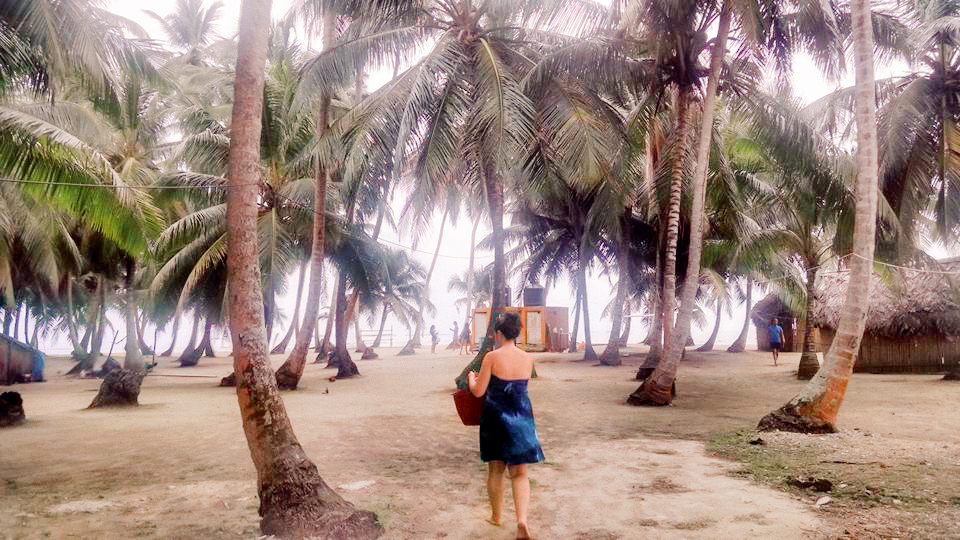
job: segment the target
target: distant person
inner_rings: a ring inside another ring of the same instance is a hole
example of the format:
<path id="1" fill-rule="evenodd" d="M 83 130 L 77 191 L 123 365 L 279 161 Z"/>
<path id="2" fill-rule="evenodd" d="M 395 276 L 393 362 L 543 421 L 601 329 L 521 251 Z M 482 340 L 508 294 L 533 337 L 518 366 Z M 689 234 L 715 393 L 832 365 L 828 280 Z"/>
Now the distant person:
<path id="1" fill-rule="evenodd" d="M 470 354 L 470 328 L 466 324 L 463 328 L 463 330 L 460 342 L 460 348 L 457 354 Z"/>
<path id="2" fill-rule="evenodd" d="M 431 325 L 429 331 L 431 338 L 431 353 L 435 353 L 435 348 L 439 341 L 439 337 L 438 332 L 435 325 Z"/>
<path id="3" fill-rule="evenodd" d="M 454 320 L 452 330 L 453 339 L 448 348 L 452 349 L 453 348 L 459 348 L 459 326 L 457 321 Z"/>
<path id="4" fill-rule="evenodd" d="M 782 327 L 778 323 L 778 318 L 773 318 L 768 328 L 768 332 L 770 337 L 770 344 L 773 356 L 774 366 L 777 366 L 778 356 L 779 352 L 782 348 L 783 344 L 783 338 L 784 332 Z"/>
<path id="5" fill-rule="evenodd" d="M 530 481 L 528 475 L 528 464 L 543 461 L 544 457 L 538 438 L 530 399 L 527 388 L 534 366 L 533 356 L 516 347 L 515 340 L 522 329 L 518 314 L 504 314 L 495 325 L 495 340 L 497 348 L 484 356 L 479 374 L 472 371 L 468 374 L 468 387 L 475 397 L 485 396 L 479 432 L 481 459 L 489 464 L 487 486 L 492 512 L 490 522 L 498 526 L 503 525 L 503 484 L 505 471 L 509 473 L 516 510 L 517 524 L 517 538 L 524 539 L 530 538 L 528 528 L 528 511 L 530 496 Z"/>

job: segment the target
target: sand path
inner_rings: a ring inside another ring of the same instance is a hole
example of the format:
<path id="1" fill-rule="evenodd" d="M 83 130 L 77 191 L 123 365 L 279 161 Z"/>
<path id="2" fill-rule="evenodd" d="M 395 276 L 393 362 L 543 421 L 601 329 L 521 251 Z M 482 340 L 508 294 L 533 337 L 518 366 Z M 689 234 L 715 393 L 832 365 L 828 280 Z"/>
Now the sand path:
<path id="1" fill-rule="evenodd" d="M 215 387 L 217 379 L 230 371 L 229 359 L 203 359 L 197 368 L 177 370 L 167 358 L 146 380 L 138 409 L 85 411 L 100 382 L 58 377 L 70 364 L 51 358 L 48 383 L 15 386 L 23 394 L 29 423 L 0 434 L 0 538 L 257 538 L 255 474 L 240 426 L 234 390 Z M 685 405 L 660 409 L 633 408 L 622 404 L 634 387 L 635 364 L 606 369 L 574 361 L 576 355 L 542 355 L 531 391 L 547 462 L 532 468 L 533 490 L 531 529 L 539 539 L 741 538 L 808 538 L 827 535 L 828 528 L 809 504 L 730 474 L 736 465 L 706 455 L 701 441 L 657 437 L 659 431 L 693 434 L 711 430 L 712 418 L 738 417 L 736 401 L 692 419 L 689 408 L 704 407 L 706 400 L 695 385 L 686 388 Z M 327 382 L 332 371 L 308 364 L 303 390 L 283 394 L 297 435 L 327 481 L 358 506 L 376 511 L 387 529 L 385 538 L 512 539 L 512 511 L 503 529 L 486 523 L 485 467 L 479 460 L 476 429 L 460 425 L 450 397 L 452 381 L 466 360 L 450 352 L 396 358 L 385 348 L 382 359 L 359 362 L 362 378 Z M 716 365 L 708 361 L 685 369 L 715 370 L 718 376 L 732 376 L 719 356 Z"/>

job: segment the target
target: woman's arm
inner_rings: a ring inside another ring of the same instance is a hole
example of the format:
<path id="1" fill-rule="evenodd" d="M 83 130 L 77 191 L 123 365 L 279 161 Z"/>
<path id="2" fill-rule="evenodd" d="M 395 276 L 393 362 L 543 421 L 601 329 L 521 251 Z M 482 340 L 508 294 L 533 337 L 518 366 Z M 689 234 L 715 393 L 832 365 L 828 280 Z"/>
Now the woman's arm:
<path id="1" fill-rule="evenodd" d="M 492 365 L 495 352 L 491 351 L 486 354 L 483 358 L 479 375 L 472 371 L 468 375 L 468 387 L 471 393 L 476 397 L 482 397 L 485 393 L 488 387 L 490 381 L 492 370 Z"/>

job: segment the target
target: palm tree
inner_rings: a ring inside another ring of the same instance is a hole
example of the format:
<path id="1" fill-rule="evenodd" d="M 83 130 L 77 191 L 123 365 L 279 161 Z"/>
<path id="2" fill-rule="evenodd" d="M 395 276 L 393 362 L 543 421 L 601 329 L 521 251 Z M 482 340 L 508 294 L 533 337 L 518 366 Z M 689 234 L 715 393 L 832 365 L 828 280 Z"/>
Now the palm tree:
<path id="1" fill-rule="evenodd" d="M 0 3 L 0 71 L 3 76 L 0 85 L 0 96 L 12 88 L 24 87 L 43 93 L 57 93 L 61 85 L 75 78 L 80 80 L 86 89 L 99 96 L 107 96 L 120 90 L 128 76 L 143 77 L 153 73 L 153 67 L 146 59 L 146 32 L 131 21 L 115 15 L 88 0 L 33 0 L 28 2 L 7 1 Z M 140 39 L 131 41 L 124 36 L 128 32 Z"/>
<path id="2" fill-rule="evenodd" d="M 205 9 L 203 0 L 177 0 L 176 6 L 171 14 L 163 17 L 152 11 L 145 9 L 145 13 L 160 24 L 163 31 L 171 45 L 182 52 L 183 61 L 187 64 L 193 66 L 200 66 L 204 64 L 205 49 L 216 37 L 214 29 L 223 7 L 223 2 L 215 1 Z"/>
<path id="3" fill-rule="evenodd" d="M 409 329 L 412 321 L 417 315 L 419 309 L 418 304 L 425 296 L 424 290 L 426 271 L 420 263 L 410 258 L 404 250 L 387 249 L 385 261 L 386 279 L 377 290 L 375 305 L 379 304 L 382 308 L 381 321 L 377 335 L 371 347 L 379 347 L 388 316 L 392 313 L 403 326 Z"/>
<path id="4" fill-rule="evenodd" d="M 241 4 L 240 30 L 228 176 L 231 188 L 227 196 L 228 227 L 230 238 L 228 253 L 231 334 L 233 338 L 234 368 L 237 378 L 237 392 L 244 429 L 258 473 L 258 493 L 260 497 L 261 532 L 283 536 L 321 536 L 335 533 L 353 538 L 374 538 L 382 532 L 373 513 L 357 511 L 323 482 L 316 467 L 308 458 L 295 437 L 278 390 L 268 356 L 260 273 L 257 216 L 261 182 L 259 169 L 264 88 L 264 69 L 267 53 L 267 26 L 261 23 L 269 18 L 271 2 L 246 1 Z"/>
<path id="5" fill-rule="evenodd" d="M 857 155 L 856 214 L 848 289 L 836 335 L 820 369 L 801 392 L 782 407 L 761 419 L 759 427 L 763 429 L 776 429 L 806 432 L 835 432 L 836 418 L 852 373 L 865 325 L 870 296 L 878 200 L 878 158 L 876 92 L 873 65 L 873 25 L 869 1 L 854 0 L 851 4 L 856 94 Z"/>
<path id="6" fill-rule="evenodd" d="M 517 82 L 537 50 L 527 50 L 526 31 L 521 29 L 525 18 L 555 21 L 552 3 L 502 2 L 476 4 L 465 2 L 432 2 L 417 9 L 411 25 L 349 40 L 336 55 L 333 51 L 314 65 L 311 74 L 319 80 L 345 80 L 358 64 L 380 65 L 394 61 L 397 51 L 406 58 L 430 44 L 423 57 L 390 84 L 371 95 L 355 113 L 357 117 L 368 117 L 367 126 L 380 125 L 369 130 L 375 140 L 397 140 L 392 156 L 392 169 L 417 182 L 426 193 L 445 193 L 443 186 L 455 181 L 469 187 L 460 191 L 481 194 L 488 206 L 494 247 L 493 308 L 495 318 L 505 304 L 505 273 L 502 222 L 507 165 L 518 147 L 531 140 L 533 109 Z M 474 362 L 478 363 L 493 341 L 486 339 Z M 594 9 L 590 21 L 594 21 L 601 9 Z M 405 48 L 412 43 L 420 48 Z"/>

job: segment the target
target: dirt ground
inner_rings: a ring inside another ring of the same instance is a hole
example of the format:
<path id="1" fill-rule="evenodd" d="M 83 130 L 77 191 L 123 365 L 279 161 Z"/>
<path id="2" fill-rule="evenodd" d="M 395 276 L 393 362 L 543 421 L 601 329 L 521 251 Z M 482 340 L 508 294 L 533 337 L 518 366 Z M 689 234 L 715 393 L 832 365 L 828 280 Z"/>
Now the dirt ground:
<path id="1" fill-rule="evenodd" d="M 623 403 L 637 385 L 633 378 L 640 357 L 628 358 L 623 367 L 603 368 L 576 361 L 577 355 L 537 354 L 539 378 L 530 385 L 546 462 L 532 468 L 531 530 L 537 538 L 587 540 L 662 538 L 960 538 L 960 384 L 939 381 L 939 376 L 855 375 L 841 413 L 841 434 L 818 437 L 763 433 L 763 445 L 749 445 L 750 431 L 762 415 L 786 402 L 803 385 L 791 375 L 799 355 L 783 354 L 781 367 L 773 367 L 766 354 L 691 353 L 681 367 L 676 404 L 665 408 L 633 408 Z M 230 358 L 203 359 L 197 368 L 179 369 L 166 357 L 145 381 L 137 409 L 87 410 L 100 381 L 64 378 L 69 361 L 49 358 L 46 383 L 13 386 L 23 397 L 28 423 L 0 431 L 0 538 L 130 538 L 185 539 L 258 538 L 255 473 L 243 435 L 234 390 L 215 386 L 231 369 Z M 477 429 L 460 424 L 449 394 L 466 358 L 447 351 L 395 358 L 395 350 L 382 349 L 381 359 L 358 362 L 362 377 L 328 383 L 332 370 L 308 364 L 301 390 L 283 394 L 296 434 L 326 481 L 357 506 L 377 512 L 389 539 L 512 539 L 513 519 L 500 529 L 486 522 L 485 466 L 479 460 Z M 783 487 L 785 479 L 800 473 L 830 477 L 836 487 L 827 504 L 820 494 Z"/>

